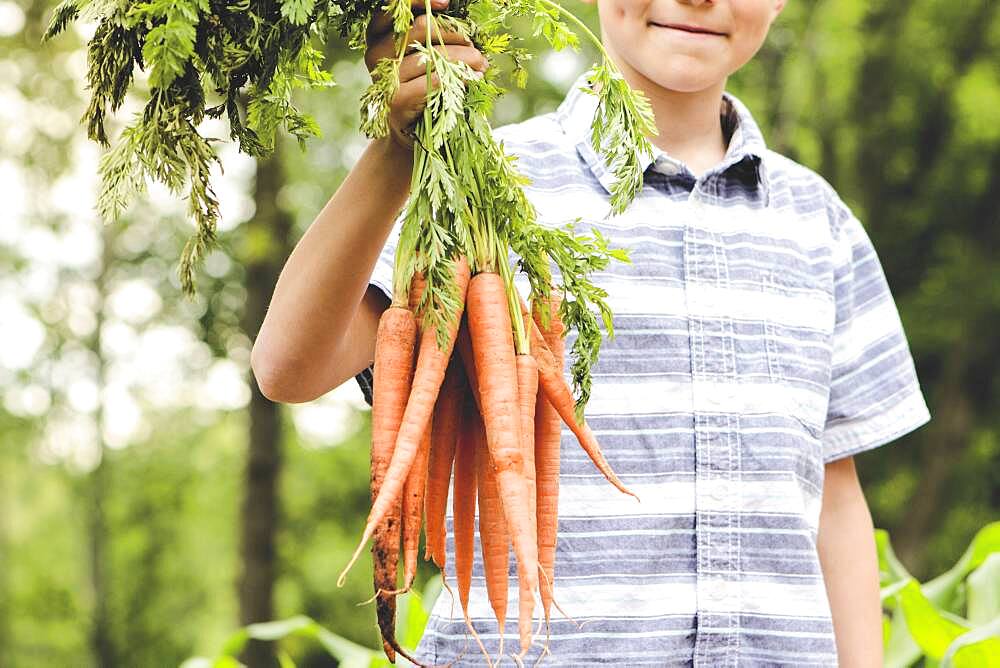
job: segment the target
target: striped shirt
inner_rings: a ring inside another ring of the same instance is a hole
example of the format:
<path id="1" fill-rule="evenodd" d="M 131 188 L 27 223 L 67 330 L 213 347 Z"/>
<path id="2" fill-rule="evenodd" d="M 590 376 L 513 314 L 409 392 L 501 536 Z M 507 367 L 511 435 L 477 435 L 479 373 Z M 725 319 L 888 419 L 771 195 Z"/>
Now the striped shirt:
<path id="1" fill-rule="evenodd" d="M 825 463 L 888 443 L 930 420 L 901 322 L 880 263 L 864 227 L 827 181 L 806 167 L 767 148 L 757 124 L 742 101 L 725 91 L 721 115 L 729 141 L 724 160 L 699 176 L 659 149 L 645 161 L 644 187 L 623 215 L 607 216 L 613 178 L 590 143 L 589 130 L 597 99 L 579 90 L 588 83 L 582 74 L 555 111 L 493 130 L 531 183 L 525 190 L 543 225 L 561 225 L 580 216 L 579 231 L 597 228 L 615 247 L 629 248 L 632 264 L 612 262 L 594 281 L 608 291 L 616 337 L 603 344 L 586 415 L 610 463 L 641 503 L 616 491 L 595 468 L 567 428 L 563 427 L 555 598 L 574 622 L 553 611 L 549 665 L 837 666 L 830 606 L 816 549 Z M 438 597 L 416 655 L 426 663 L 466 665 L 481 665 L 484 658 L 467 638 L 459 607 L 446 595 Z M 469 613 L 482 640 L 495 657 L 500 636 L 486 596 L 477 539 Z M 370 280 L 391 297 L 392 264 L 399 219 Z M 512 560 L 505 651 L 517 649 L 516 563 Z M 455 563 L 449 502 L 447 564 Z M 532 662 L 541 653 L 539 641 L 525 660 Z M 518 286 L 526 295 L 528 282 L 519 276 Z"/>

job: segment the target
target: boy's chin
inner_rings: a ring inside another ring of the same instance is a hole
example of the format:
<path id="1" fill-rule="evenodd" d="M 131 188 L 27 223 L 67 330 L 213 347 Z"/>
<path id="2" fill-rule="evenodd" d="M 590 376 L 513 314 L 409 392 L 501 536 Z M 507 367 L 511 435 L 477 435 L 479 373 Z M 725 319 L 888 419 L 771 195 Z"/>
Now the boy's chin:
<path id="1" fill-rule="evenodd" d="M 718 72 L 701 70 L 688 66 L 679 65 L 672 68 L 656 68 L 641 72 L 643 76 L 653 84 L 666 90 L 683 93 L 694 93 L 714 87 L 721 81 L 726 80 L 725 72 Z"/>

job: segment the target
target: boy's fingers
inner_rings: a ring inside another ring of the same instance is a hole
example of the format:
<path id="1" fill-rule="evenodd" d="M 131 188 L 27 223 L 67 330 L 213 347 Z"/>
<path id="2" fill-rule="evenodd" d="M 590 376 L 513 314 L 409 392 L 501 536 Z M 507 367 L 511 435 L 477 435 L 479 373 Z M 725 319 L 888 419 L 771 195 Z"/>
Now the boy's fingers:
<path id="1" fill-rule="evenodd" d="M 460 60 L 465 62 L 474 69 L 484 72 L 488 65 L 486 58 L 479 50 L 474 47 L 461 45 L 437 45 L 433 47 L 451 60 Z M 414 53 L 403 58 L 400 64 L 399 74 L 401 83 L 409 81 L 426 73 L 427 64 L 419 61 L 422 54 Z"/>
<path id="2" fill-rule="evenodd" d="M 390 109 L 390 123 L 402 128 L 410 124 L 422 113 L 427 101 L 427 77 L 426 73 L 414 78 L 407 82 L 401 84 L 397 91 Z M 431 72 L 431 91 L 440 88 L 440 80 L 437 72 Z M 393 123 L 394 117 L 397 122 Z M 462 85 L 466 85 L 463 80 Z"/>
<path id="3" fill-rule="evenodd" d="M 395 95 L 393 103 L 390 109 L 390 124 L 400 128 L 405 128 L 411 125 L 421 113 L 426 105 L 427 91 L 427 83 L 426 74 L 401 84 Z M 436 89 L 441 85 L 437 73 L 431 73 L 431 88 Z"/>
<path id="4" fill-rule="evenodd" d="M 396 47 L 390 25 L 382 36 L 375 38 L 369 38 L 368 45 L 365 55 L 365 61 L 370 71 L 381 57 L 396 57 Z M 408 33 L 404 54 L 410 54 L 416 51 L 413 42 L 426 43 L 427 39 L 427 23 L 425 13 L 416 17 Z M 431 44 L 450 44 L 471 46 L 472 42 L 458 32 L 441 30 L 437 25 L 431 25 L 432 35 Z"/>
<path id="5" fill-rule="evenodd" d="M 391 32 L 393 21 L 391 14 L 381 8 L 375 11 L 366 30 L 366 39 L 369 44 L 373 44 L 383 38 L 387 33 Z M 425 14 L 426 8 L 424 0 L 411 0 L 411 9 L 416 21 L 421 16 Z M 432 0 L 431 5 L 432 11 L 439 11 L 445 9 L 448 4 L 448 0 Z"/>
<path id="6" fill-rule="evenodd" d="M 463 44 L 471 47 L 472 42 L 465 37 L 460 33 L 452 31 L 446 31 L 440 28 L 437 22 L 433 21 L 431 27 L 431 44 Z M 407 35 L 407 45 L 404 53 L 410 53 L 414 51 L 412 44 L 415 40 L 425 44 L 427 40 L 427 18 L 425 14 L 417 17 Z"/>

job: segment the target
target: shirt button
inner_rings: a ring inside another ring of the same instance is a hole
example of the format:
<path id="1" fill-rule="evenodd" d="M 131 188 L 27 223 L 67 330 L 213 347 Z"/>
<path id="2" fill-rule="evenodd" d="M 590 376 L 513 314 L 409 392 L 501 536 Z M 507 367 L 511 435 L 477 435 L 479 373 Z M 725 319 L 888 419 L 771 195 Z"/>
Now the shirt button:
<path id="1" fill-rule="evenodd" d="M 710 491 L 709 495 L 713 500 L 718 501 L 723 501 L 727 497 L 728 489 L 724 486 L 720 485 L 716 485 Z"/>
<path id="2" fill-rule="evenodd" d="M 719 581 L 710 581 L 708 590 L 707 592 L 708 596 L 711 600 L 718 601 L 724 598 L 725 594 L 723 588 L 723 583 L 720 579 Z"/>

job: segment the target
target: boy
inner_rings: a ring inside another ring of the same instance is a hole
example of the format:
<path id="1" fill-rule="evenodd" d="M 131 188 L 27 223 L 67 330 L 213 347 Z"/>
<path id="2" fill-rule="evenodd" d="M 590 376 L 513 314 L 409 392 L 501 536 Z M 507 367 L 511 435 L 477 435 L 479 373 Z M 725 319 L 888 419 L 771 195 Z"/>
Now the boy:
<path id="1" fill-rule="evenodd" d="M 560 224 L 579 216 L 631 253 L 632 264 L 614 263 L 595 280 L 608 290 L 617 337 L 603 346 L 587 414 L 611 466 L 642 499 L 641 505 L 611 489 L 564 429 L 555 594 L 565 611 L 586 626 L 555 617 L 548 661 L 551 665 L 769 665 L 873 667 L 882 665 L 881 608 L 872 521 L 853 466 L 853 454 L 890 442 L 930 420 L 900 320 L 877 256 L 862 225 L 822 176 L 767 148 L 749 109 L 724 89 L 727 77 L 755 55 L 786 0 L 597 0 L 603 43 L 630 85 L 649 96 L 660 130 L 641 193 L 623 215 L 606 218 L 612 177 L 587 139 L 596 98 L 577 89 L 588 82 L 581 75 L 556 111 L 494 130 L 532 183 L 526 190 L 543 223 Z M 392 224 L 406 198 L 412 165 L 407 128 L 421 110 L 426 81 L 413 53 L 400 70 L 403 82 L 393 107 L 391 137 L 373 142 L 287 260 L 251 358 L 261 389 L 274 400 L 309 401 L 357 373 L 372 361 L 377 318 L 388 304 L 397 225 Z M 447 595 L 438 599 L 416 655 L 428 664 L 482 663 Z M 496 628 L 479 578 L 474 578 L 470 612 L 488 648 L 497 651 Z M 368 68 L 393 48 L 382 16 L 369 33 Z M 482 70 L 481 54 L 456 35 L 445 35 L 443 50 Z M 410 39 L 422 38 L 421 16 Z"/>

